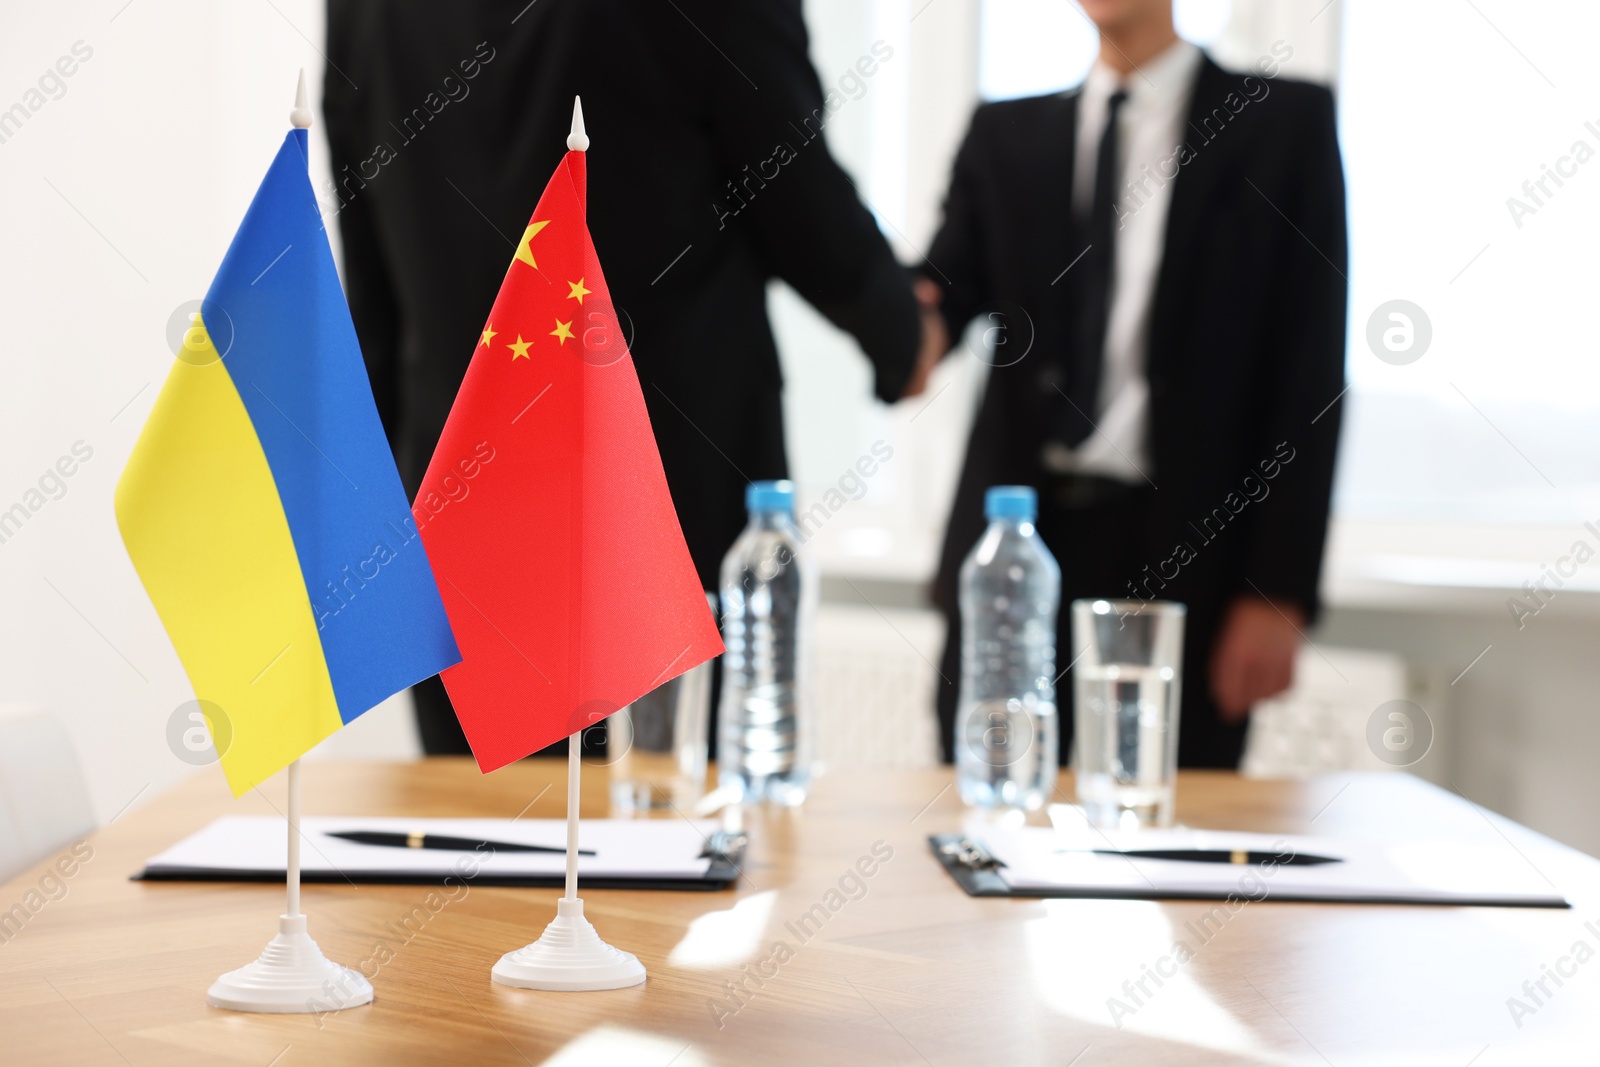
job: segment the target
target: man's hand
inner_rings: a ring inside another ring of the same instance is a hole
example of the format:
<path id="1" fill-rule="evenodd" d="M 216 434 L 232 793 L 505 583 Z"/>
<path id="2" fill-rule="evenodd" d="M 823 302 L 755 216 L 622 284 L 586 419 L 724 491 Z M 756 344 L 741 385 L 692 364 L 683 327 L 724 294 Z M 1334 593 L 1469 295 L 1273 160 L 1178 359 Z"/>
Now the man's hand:
<path id="1" fill-rule="evenodd" d="M 1301 630 L 1305 622 L 1304 611 L 1289 603 L 1276 605 L 1256 596 L 1240 596 L 1230 605 L 1214 647 L 1211 662 L 1211 685 L 1213 698 L 1224 721 L 1243 722 L 1254 704 L 1285 691 L 1292 683 L 1295 656 L 1302 641 Z"/>
<path id="2" fill-rule="evenodd" d="M 950 343 L 943 317 L 937 310 L 942 299 L 942 291 L 937 284 L 923 277 L 914 283 L 913 289 L 921 309 L 922 338 L 916 363 L 902 399 L 920 395 L 925 391 L 933 369 L 949 349 Z"/>

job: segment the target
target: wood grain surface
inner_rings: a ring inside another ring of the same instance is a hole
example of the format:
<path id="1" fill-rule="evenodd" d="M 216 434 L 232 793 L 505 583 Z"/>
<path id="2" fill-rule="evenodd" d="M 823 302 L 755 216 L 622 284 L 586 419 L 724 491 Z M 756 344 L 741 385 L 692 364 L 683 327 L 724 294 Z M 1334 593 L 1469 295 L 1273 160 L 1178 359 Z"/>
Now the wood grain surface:
<path id="1" fill-rule="evenodd" d="M 254 958 L 274 932 L 283 890 L 265 885 L 133 883 L 142 861 L 221 814 L 282 811 L 283 780 L 235 802 L 212 767 L 1 887 L 0 964 L 0 1064 L 274 1064 L 622 1064 L 661 1067 L 725 1064 L 1438 1064 L 1442 1067 L 1600 1063 L 1600 864 L 1407 775 L 1351 775 L 1290 784 L 1201 771 L 1181 775 L 1178 818 L 1189 825 L 1266 831 L 1370 834 L 1401 841 L 1453 836 L 1491 844 L 1504 864 L 1530 864 L 1575 903 L 1573 911 L 1251 903 L 1197 928 L 1211 903 L 968 899 L 928 854 L 926 835 L 958 829 L 964 816 L 946 770 L 864 772 L 823 777 L 803 810 L 746 813 L 753 843 L 738 887 L 718 894 L 604 890 L 581 893 L 602 938 L 639 955 L 650 975 L 644 986 L 614 992 L 565 994 L 507 989 L 488 980 L 498 956 L 535 938 L 553 915 L 557 891 L 462 886 L 445 895 L 423 886 L 308 885 L 303 892 L 312 935 L 332 958 L 367 971 L 377 992 L 373 1005 L 325 1015 L 242 1015 L 206 1007 L 204 993 L 215 977 Z M 564 761 L 525 761 L 484 777 L 464 758 L 406 764 L 309 763 L 304 773 L 306 814 L 562 817 Z M 604 768 L 585 772 L 585 814 L 606 815 Z M 1179 939 L 1193 956 L 1174 963 Z"/>

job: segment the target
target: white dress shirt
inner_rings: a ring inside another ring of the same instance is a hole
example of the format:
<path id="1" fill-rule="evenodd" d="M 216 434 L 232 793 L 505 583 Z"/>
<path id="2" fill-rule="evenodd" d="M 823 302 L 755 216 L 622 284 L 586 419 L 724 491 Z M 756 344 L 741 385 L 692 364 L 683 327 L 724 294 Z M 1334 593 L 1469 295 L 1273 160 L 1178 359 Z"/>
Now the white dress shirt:
<path id="1" fill-rule="evenodd" d="M 1073 212 L 1086 218 L 1092 205 L 1096 164 L 1111 94 L 1122 88 L 1128 95 L 1119 112 L 1114 260 L 1103 366 L 1094 421 L 1096 428 L 1075 450 L 1053 444 L 1045 449 L 1044 462 L 1050 470 L 1089 473 L 1144 485 L 1149 467 L 1146 355 L 1154 291 L 1163 254 L 1165 230 L 1177 165 L 1175 150 L 1184 141 L 1184 129 L 1201 58 L 1199 48 L 1180 40 L 1124 79 L 1098 61 L 1084 80 L 1079 96 L 1072 195 Z"/>

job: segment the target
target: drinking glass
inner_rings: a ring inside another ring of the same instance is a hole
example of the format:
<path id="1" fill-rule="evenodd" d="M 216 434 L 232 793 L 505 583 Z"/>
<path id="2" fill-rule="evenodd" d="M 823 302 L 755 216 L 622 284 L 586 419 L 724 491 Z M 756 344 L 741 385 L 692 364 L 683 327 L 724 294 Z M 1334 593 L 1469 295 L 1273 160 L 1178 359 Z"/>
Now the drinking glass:
<path id="1" fill-rule="evenodd" d="M 712 661 L 707 661 L 657 687 L 607 719 L 607 750 L 611 765 L 611 796 L 613 811 L 622 816 L 674 809 L 687 815 L 703 794 L 706 776 Z M 715 613 L 714 593 L 708 595 Z"/>
<path id="2" fill-rule="evenodd" d="M 1185 605 L 1170 602 L 1129 600 L 1082 599 L 1072 602 L 1076 794 L 1092 826 L 1121 829 L 1170 826 L 1173 822 Z"/>

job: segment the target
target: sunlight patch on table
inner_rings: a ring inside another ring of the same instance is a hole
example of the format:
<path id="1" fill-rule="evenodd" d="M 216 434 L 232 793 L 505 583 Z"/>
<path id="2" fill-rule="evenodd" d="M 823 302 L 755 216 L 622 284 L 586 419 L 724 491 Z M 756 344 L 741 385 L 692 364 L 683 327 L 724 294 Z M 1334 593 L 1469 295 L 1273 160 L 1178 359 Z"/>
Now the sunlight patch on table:
<path id="1" fill-rule="evenodd" d="M 766 946 L 761 939 L 768 926 L 776 896 L 776 891 L 765 891 L 742 899 L 729 909 L 710 912 L 693 920 L 682 938 L 669 954 L 669 962 L 675 966 L 710 968 L 730 966 L 760 955 Z"/>

